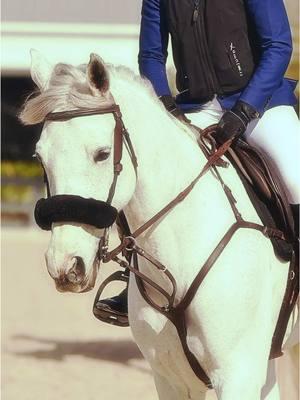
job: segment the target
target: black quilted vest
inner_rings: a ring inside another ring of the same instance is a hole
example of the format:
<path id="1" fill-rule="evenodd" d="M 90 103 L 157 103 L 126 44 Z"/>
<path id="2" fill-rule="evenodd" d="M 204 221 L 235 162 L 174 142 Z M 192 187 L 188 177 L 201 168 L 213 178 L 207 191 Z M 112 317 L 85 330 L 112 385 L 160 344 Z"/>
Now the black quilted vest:
<path id="1" fill-rule="evenodd" d="M 246 10 L 243 0 L 161 0 L 168 28 L 171 35 L 174 61 L 177 70 L 176 83 L 179 92 L 186 92 L 188 100 L 201 101 L 207 101 L 213 98 L 214 94 L 223 95 L 240 91 L 246 86 L 253 73 L 257 52 L 254 45 L 254 34 L 249 29 Z"/>

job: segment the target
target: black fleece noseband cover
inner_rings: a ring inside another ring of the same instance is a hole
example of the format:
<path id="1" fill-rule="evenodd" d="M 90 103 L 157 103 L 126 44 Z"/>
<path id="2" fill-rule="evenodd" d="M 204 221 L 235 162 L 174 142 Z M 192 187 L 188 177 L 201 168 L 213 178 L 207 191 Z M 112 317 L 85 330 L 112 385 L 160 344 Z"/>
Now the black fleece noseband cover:
<path id="1" fill-rule="evenodd" d="M 112 225 L 115 221 L 117 217 L 117 209 L 105 202 L 93 199 L 88 199 L 74 195 L 55 195 L 46 199 L 42 198 L 36 204 L 34 212 L 35 221 L 40 228 L 44 230 L 51 230 L 52 223 L 59 222 L 72 222 L 88 224 L 97 228 L 106 228 Z"/>

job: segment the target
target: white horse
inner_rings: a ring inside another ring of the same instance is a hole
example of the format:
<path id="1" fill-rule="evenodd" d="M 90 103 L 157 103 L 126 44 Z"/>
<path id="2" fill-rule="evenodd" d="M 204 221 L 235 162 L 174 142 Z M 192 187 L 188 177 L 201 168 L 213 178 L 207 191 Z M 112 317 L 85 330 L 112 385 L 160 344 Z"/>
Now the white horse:
<path id="1" fill-rule="evenodd" d="M 120 107 L 138 159 L 138 171 L 136 176 L 129 153 L 124 149 L 123 170 L 118 180 L 112 205 L 125 212 L 132 230 L 136 229 L 161 209 L 191 182 L 205 164 L 206 159 L 188 128 L 166 113 L 149 84 L 125 68 L 105 65 L 99 57 L 92 55 L 89 65 L 77 67 L 63 64 L 51 65 L 37 51 L 32 51 L 32 77 L 41 93 L 28 101 L 21 115 L 25 124 L 41 123 L 49 112 L 106 106 L 112 103 L 112 96 Z M 239 400 L 280 399 L 275 381 L 271 390 L 262 390 L 266 380 L 271 342 L 287 281 L 288 265 L 275 258 L 270 241 L 259 232 L 252 229 L 239 229 L 206 277 L 187 311 L 187 340 L 189 347 L 211 380 L 219 400 Z M 187 198 L 138 238 L 138 244 L 166 266 L 176 279 L 178 286 L 176 302 L 181 299 L 199 270 L 235 219 L 223 190 L 213 174 L 207 172 L 196 185 Z M 47 173 L 51 195 L 68 194 L 106 201 L 113 176 L 113 135 L 115 124 L 112 114 L 73 118 L 62 122 L 46 121 L 35 150 Z M 208 389 L 195 375 L 185 357 L 173 324 L 146 303 L 139 292 L 135 280 L 131 275 L 129 289 L 129 317 L 131 329 L 136 342 L 152 368 L 160 400 L 203 400 Z M 94 286 L 97 269 L 96 255 L 102 231 L 91 226 L 75 223 L 53 223 L 51 240 L 46 255 L 47 267 L 59 290 L 84 291 Z M 261 223 L 233 168 L 220 169 L 220 173 L 238 201 L 237 206 L 245 220 Z M 74 265 L 76 255 L 83 259 L 85 279 L 77 284 L 69 285 L 62 279 Z M 170 284 L 143 258 L 139 269 L 168 290 Z M 149 295 L 159 303 L 162 297 L 148 287 Z"/>

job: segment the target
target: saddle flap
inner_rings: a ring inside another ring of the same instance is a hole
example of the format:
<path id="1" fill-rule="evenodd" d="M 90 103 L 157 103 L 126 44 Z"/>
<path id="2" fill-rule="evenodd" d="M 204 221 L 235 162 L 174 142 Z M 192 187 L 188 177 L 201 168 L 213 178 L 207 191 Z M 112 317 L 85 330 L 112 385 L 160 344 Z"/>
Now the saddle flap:
<path id="1" fill-rule="evenodd" d="M 235 154 L 234 158 L 238 158 L 239 162 L 243 168 L 239 168 L 238 163 L 234 162 L 235 167 L 244 175 L 249 183 L 249 176 L 251 180 L 250 182 L 254 189 L 265 203 L 269 205 L 272 214 L 280 230 L 284 232 L 288 238 L 292 238 L 294 235 L 294 223 L 289 203 L 284 190 L 277 173 L 270 163 L 267 163 L 263 154 L 258 150 L 240 139 L 239 139 L 231 150 Z"/>
<path id="2" fill-rule="evenodd" d="M 262 167 L 255 157 L 251 157 L 247 152 L 241 148 L 239 149 L 235 149 L 235 153 L 238 157 L 242 165 L 251 181 L 250 182 L 268 201 L 272 200 L 272 191 L 268 182 L 266 178 L 266 174 L 264 172 Z"/>

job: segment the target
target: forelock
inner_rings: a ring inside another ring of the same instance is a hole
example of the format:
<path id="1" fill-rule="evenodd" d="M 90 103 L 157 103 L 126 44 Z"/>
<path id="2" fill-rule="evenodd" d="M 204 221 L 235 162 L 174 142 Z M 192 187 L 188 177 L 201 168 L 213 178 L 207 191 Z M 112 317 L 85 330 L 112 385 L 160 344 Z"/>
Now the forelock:
<path id="1" fill-rule="evenodd" d="M 64 111 L 73 109 L 92 108 L 96 108 L 105 107 L 112 104 L 113 100 L 109 94 L 96 94 L 91 91 L 86 75 L 86 65 L 81 65 L 77 67 L 67 64 L 60 63 L 55 66 L 50 79 L 48 87 L 44 92 L 36 91 L 26 100 L 24 107 L 19 116 L 22 122 L 26 125 L 30 125 L 39 123 L 43 121 L 48 113 L 55 111 Z"/>

